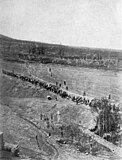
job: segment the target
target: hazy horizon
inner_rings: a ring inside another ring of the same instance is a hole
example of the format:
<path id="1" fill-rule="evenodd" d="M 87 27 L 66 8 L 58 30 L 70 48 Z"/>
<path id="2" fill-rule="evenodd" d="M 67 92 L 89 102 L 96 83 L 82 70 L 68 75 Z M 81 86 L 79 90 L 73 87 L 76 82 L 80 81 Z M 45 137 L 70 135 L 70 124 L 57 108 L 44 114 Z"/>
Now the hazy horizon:
<path id="1" fill-rule="evenodd" d="M 20 39 L 8 36 L 0 33 L 1 36 L 6 36 L 4 37 L 15 39 L 16 40 L 25 41 L 38 43 L 51 44 L 56 45 L 60 45 L 69 47 L 78 48 L 84 48 L 97 49 L 102 49 L 109 50 L 122 51 L 122 49 L 106 48 L 102 48 L 98 47 L 100 48 L 95 47 L 81 46 L 83 45 L 79 46 L 76 46 L 64 44 L 59 43 L 61 44 L 57 43 L 53 43 L 49 42 L 51 43 L 38 41 L 24 39 Z"/>
<path id="2" fill-rule="evenodd" d="M 47 43 L 59 44 L 77 47 L 85 47 L 98 48 L 113 49 L 122 50 L 122 0 L 76 0 L 78 1 L 72 0 L 66 0 L 68 1 L 62 0 L 0 0 L 0 33 L 6 36 L 17 39 L 24 40 L 35 41 Z"/>

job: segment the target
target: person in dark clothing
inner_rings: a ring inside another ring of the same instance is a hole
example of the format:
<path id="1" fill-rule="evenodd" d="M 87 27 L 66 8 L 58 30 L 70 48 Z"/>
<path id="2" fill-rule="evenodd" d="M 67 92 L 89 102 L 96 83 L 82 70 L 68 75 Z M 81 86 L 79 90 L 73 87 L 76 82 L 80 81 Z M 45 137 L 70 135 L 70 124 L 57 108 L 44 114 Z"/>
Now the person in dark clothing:
<path id="1" fill-rule="evenodd" d="M 86 92 L 84 90 L 83 96 L 86 96 Z"/>
<path id="2" fill-rule="evenodd" d="M 53 114 L 51 114 L 51 120 L 53 120 Z"/>
<path id="3" fill-rule="evenodd" d="M 66 81 L 64 81 L 64 85 L 66 85 Z"/>
<path id="4" fill-rule="evenodd" d="M 40 118 L 42 121 L 43 117 L 43 114 L 40 114 Z"/>
<path id="5" fill-rule="evenodd" d="M 57 102 L 58 100 L 57 95 L 55 99 Z"/>
<path id="6" fill-rule="evenodd" d="M 49 72 L 51 72 L 51 68 L 49 68 Z"/>
<path id="7" fill-rule="evenodd" d="M 60 131 L 61 134 L 61 137 L 65 136 L 64 135 L 63 130 L 63 126 L 61 126 L 60 129 L 61 133 Z"/>
<path id="8" fill-rule="evenodd" d="M 49 131 L 49 137 L 51 137 L 51 133 Z"/>
<path id="9" fill-rule="evenodd" d="M 108 99 L 111 99 L 111 95 L 109 93 Z"/>
<path id="10" fill-rule="evenodd" d="M 48 130 L 50 127 L 50 122 L 48 120 L 46 123 L 47 125 Z"/>
<path id="11" fill-rule="evenodd" d="M 66 86 L 66 90 L 68 90 L 68 86 Z"/>

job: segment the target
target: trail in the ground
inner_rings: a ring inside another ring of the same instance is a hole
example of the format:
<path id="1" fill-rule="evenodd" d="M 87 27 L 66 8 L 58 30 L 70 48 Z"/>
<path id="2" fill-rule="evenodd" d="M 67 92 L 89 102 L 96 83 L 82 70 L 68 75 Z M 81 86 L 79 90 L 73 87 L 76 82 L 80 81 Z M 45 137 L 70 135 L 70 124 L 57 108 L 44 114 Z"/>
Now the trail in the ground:
<path id="1" fill-rule="evenodd" d="M 80 126 L 80 129 L 85 133 L 90 136 L 96 141 L 104 146 L 108 148 L 114 153 L 118 156 L 122 158 L 122 148 L 119 147 L 109 142 L 97 135 L 87 129 L 82 126 Z M 78 96 L 82 96 L 77 94 L 76 94 L 70 91 L 67 91 L 63 89 L 61 90 L 66 91 L 69 95 Z M 45 81 L 35 76 L 31 76 L 36 79 L 37 79 L 42 82 L 45 82 Z M 92 99 L 94 98 L 91 97 L 86 97 L 91 100 Z M 46 83 L 50 84 L 51 83 L 47 82 Z"/>
<path id="2" fill-rule="evenodd" d="M 92 132 L 82 126 L 80 126 L 80 129 L 85 133 L 91 137 L 100 144 L 101 144 L 111 150 L 113 153 L 122 158 L 121 152 L 122 154 L 122 148 L 118 147 L 115 145 L 107 141 L 96 135 Z M 38 81 L 43 82 L 47 82 L 45 83 L 51 84 L 51 83 L 44 81 L 44 80 L 34 76 L 32 77 L 35 78 L 37 80 L 38 78 Z M 71 92 L 68 93 L 71 94 L 75 96 L 77 94 L 75 94 Z M 65 91 L 67 92 L 66 89 Z"/>

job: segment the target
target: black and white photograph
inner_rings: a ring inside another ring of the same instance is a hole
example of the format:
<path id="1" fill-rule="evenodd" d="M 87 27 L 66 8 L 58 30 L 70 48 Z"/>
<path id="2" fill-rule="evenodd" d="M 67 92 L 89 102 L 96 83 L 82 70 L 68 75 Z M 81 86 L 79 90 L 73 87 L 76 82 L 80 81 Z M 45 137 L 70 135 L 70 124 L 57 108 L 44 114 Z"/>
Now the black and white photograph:
<path id="1" fill-rule="evenodd" d="M 0 160 L 122 160 L 122 0 L 0 0 Z"/>

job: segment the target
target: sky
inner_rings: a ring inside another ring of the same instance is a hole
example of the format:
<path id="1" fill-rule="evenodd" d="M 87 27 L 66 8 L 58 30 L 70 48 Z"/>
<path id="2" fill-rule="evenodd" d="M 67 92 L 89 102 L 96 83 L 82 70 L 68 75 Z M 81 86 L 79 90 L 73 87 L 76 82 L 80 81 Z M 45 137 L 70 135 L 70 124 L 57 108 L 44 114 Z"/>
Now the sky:
<path id="1" fill-rule="evenodd" d="M 90 47 L 101 48 L 122 49 L 122 0 L 0 0 L 0 34 L 4 34 L 4 35 L 19 39 L 37 41 L 51 43 L 56 43 L 65 45 L 78 46 Z"/>

